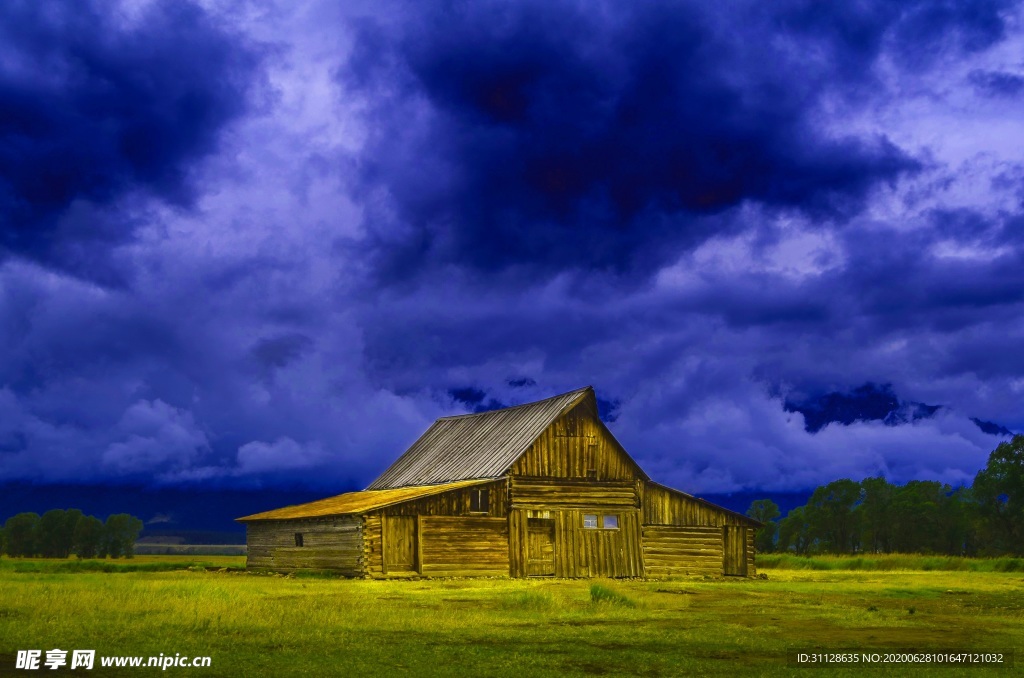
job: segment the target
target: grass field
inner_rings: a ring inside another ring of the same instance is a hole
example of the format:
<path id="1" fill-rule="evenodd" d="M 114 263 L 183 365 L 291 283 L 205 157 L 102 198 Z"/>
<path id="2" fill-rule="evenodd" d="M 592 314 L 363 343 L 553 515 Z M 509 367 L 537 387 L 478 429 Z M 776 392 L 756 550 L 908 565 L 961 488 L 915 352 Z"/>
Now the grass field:
<path id="1" fill-rule="evenodd" d="M 98 655 L 206 655 L 213 658 L 211 668 L 169 669 L 166 674 L 217 676 L 353 675 L 515 676 L 833 675 L 1008 675 L 1024 668 L 865 666 L 797 667 L 786 656 L 798 651 L 996 650 L 1005 653 L 1024 646 L 1024 574 L 1017 572 L 896 571 L 767 569 L 768 579 L 641 581 L 431 580 L 388 582 L 247 574 L 239 569 L 243 558 L 142 556 L 114 564 L 123 570 L 106 572 L 86 563 L 0 559 L 0 675 L 32 675 L 13 669 L 16 649 L 96 649 Z M 108 675 L 98 668 L 84 675 Z M 140 672 L 122 668 L 120 676 Z"/>

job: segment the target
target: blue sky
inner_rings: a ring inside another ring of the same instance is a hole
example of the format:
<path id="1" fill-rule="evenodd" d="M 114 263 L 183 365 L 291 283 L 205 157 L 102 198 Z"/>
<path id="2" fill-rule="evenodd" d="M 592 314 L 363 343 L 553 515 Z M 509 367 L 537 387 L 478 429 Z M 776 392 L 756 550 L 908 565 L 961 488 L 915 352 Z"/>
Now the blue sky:
<path id="1" fill-rule="evenodd" d="M 537 2 L 295 3 L 267 2 L 7 2 L 0 11 L 0 482 L 343 488 L 365 485 L 439 416 L 533 400 L 593 384 L 614 433 L 654 478 L 692 492 L 799 491 L 844 476 L 969 482 L 1007 432 L 1024 430 L 1024 18 L 1017 2 Z"/>

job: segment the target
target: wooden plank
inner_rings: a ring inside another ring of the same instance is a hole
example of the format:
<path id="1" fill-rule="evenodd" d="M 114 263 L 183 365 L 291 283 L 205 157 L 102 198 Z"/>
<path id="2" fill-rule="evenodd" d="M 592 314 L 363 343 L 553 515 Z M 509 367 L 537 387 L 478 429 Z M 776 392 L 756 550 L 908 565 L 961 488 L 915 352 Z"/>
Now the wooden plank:
<path id="1" fill-rule="evenodd" d="M 417 571 L 422 574 L 423 570 L 423 541 L 420 537 L 423 533 L 423 515 L 416 515 L 416 563 Z"/>
<path id="2" fill-rule="evenodd" d="M 452 516 L 423 516 L 420 521 L 421 570 L 424 575 L 439 576 L 438 572 L 473 572 L 477 570 L 508 575 L 510 571 L 509 542 L 509 519 L 503 518 Z"/>
<path id="3" fill-rule="evenodd" d="M 247 555 L 247 566 L 252 567 L 287 570 L 303 568 L 333 569 L 350 576 L 359 576 L 363 570 L 362 544 L 363 538 L 361 520 L 352 516 L 331 517 L 296 520 L 268 521 L 247 524 L 247 541 L 250 545 Z M 303 535 L 303 547 L 296 547 L 296 534 Z"/>
<path id="4" fill-rule="evenodd" d="M 747 572 L 747 558 L 746 553 L 747 531 L 745 526 L 723 526 L 724 536 L 724 558 L 723 571 L 725 575 L 746 576 Z"/>
<path id="5" fill-rule="evenodd" d="M 578 405 L 551 424 L 513 465 L 511 472 L 513 476 L 551 477 L 585 479 L 590 471 L 594 472 L 599 480 L 633 480 L 642 476 L 637 466 L 600 420 L 593 399 L 584 399 Z"/>

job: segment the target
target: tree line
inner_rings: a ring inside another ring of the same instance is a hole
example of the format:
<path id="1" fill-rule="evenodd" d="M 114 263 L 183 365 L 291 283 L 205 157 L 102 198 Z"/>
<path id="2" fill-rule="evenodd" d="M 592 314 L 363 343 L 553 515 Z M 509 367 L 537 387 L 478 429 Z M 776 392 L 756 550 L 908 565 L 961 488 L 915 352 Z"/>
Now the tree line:
<path id="1" fill-rule="evenodd" d="M 41 516 L 36 513 L 20 513 L 7 519 L 0 533 L 0 552 L 13 557 L 66 558 L 73 554 L 80 558 L 133 558 L 134 546 L 143 527 L 143 522 L 135 516 L 124 513 L 109 515 L 105 522 L 91 515 L 84 515 L 80 509 L 52 509 Z"/>
<path id="2" fill-rule="evenodd" d="M 840 479 L 817 488 L 804 506 L 795 508 L 779 521 L 779 507 L 769 499 L 752 502 L 747 514 L 766 525 L 756 533 L 755 545 L 758 552 L 789 551 L 800 554 L 819 553 L 926 553 L 969 556 L 1024 555 L 1024 435 L 1017 435 L 1011 441 L 1000 444 L 990 455 L 986 466 L 976 474 L 972 485 L 955 488 L 935 481 L 913 481 L 900 485 L 889 483 L 883 476 L 860 480 Z"/>

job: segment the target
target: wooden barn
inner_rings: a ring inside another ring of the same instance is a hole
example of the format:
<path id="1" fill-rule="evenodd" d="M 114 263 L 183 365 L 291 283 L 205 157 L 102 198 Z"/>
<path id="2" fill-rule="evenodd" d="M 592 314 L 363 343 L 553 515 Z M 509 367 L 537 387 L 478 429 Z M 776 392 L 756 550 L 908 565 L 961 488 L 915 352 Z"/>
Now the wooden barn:
<path id="1" fill-rule="evenodd" d="M 753 532 L 760 524 L 752 519 L 652 481 L 599 419 L 595 392 L 589 387 L 536 402 L 478 414 L 440 418 L 366 490 L 239 518 L 247 527 L 248 567 L 288 571 L 301 568 L 333 569 L 350 576 L 381 578 L 417 576 L 606 577 L 658 577 L 699 574 L 749 576 L 754 574 Z"/>

